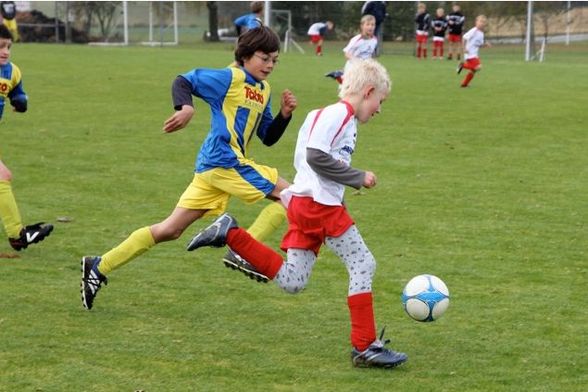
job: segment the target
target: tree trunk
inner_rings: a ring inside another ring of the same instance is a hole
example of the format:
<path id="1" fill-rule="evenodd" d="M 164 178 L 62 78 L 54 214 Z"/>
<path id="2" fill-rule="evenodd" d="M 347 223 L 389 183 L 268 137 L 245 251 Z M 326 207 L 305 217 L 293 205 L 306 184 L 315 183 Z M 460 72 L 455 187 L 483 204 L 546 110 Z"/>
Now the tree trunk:
<path id="1" fill-rule="evenodd" d="M 212 42 L 219 42 L 218 29 L 218 6 L 216 1 L 207 1 L 207 6 L 209 13 L 209 29 L 210 35 L 209 40 Z"/>

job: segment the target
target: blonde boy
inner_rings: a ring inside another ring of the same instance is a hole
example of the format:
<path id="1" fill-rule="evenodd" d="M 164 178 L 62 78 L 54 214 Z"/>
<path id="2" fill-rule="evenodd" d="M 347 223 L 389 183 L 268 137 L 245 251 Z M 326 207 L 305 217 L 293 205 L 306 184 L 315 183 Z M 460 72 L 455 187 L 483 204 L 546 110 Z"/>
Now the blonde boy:
<path id="1" fill-rule="evenodd" d="M 485 15 L 479 15 L 476 19 L 475 26 L 466 33 L 463 38 L 464 55 L 465 63 L 460 63 L 457 72 L 458 74 L 464 69 L 470 70 L 460 85 L 462 87 L 468 87 L 476 72 L 478 72 L 482 67 L 479 57 L 479 49 L 483 46 L 491 47 L 490 43 L 484 43 L 484 33 L 487 23 L 487 19 Z"/>
<path id="2" fill-rule="evenodd" d="M 345 69 L 347 68 L 351 60 L 356 59 L 362 59 L 362 60 L 375 57 L 378 41 L 374 34 L 376 24 L 376 20 L 374 16 L 369 14 L 363 16 L 360 21 L 360 33 L 352 38 L 343 50 L 345 56 L 347 60 L 345 65 Z M 340 85 L 342 82 L 342 77 L 345 71 L 338 70 L 329 73 L 324 76 L 335 78 Z"/>
<path id="3" fill-rule="evenodd" d="M 287 206 L 289 227 L 281 245 L 282 250 L 287 251 L 287 259 L 253 238 L 228 214 L 222 215 L 210 226 L 196 235 L 187 247 L 191 251 L 203 246 L 221 247 L 227 245 L 285 291 L 292 294 L 300 292 L 306 285 L 323 242 L 343 261 L 349 273 L 348 304 L 351 321 L 352 362 L 354 366 L 392 368 L 406 361 L 407 355 L 384 348 L 385 343 L 377 338 L 373 311 L 372 284 L 376 263 L 343 203 L 345 186 L 373 188 L 378 180 L 373 172 L 357 169 L 351 166 L 351 156 L 355 150 L 358 130 L 357 123 L 366 123 L 379 111 L 391 88 L 391 82 L 385 68 L 373 59 L 361 61 L 355 60 L 350 63 L 340 90 L 340 101 L 309 113 L 299 132 L 294 159 L 294 165 L 297 171 L 293 184 L 281 193 L 282 202 Z"/>

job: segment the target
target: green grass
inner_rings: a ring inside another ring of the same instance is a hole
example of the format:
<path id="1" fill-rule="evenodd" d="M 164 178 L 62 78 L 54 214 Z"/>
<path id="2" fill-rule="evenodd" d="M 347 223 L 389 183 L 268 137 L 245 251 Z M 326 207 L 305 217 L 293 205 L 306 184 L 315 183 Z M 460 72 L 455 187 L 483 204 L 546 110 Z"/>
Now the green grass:
<path id="1" fill-rule="evenodd" d="M 524 63 L 522 47 L 496 47 L 482 51 L 484 69 L 467 89 L 459 89 L 454 62 L 416 62 L 408 46 L 391 44 L 382 58 L 394 81 L 394 88 L 380 115 L 361 128 L 353 165 L 376 172 L 380 183 L 372 190 L 346 194 L 348 206 L 378 263 L 374 286 L 377 326 L 386 326 L 395 348 L 409 353 L 409 363 L 393 371 L 360 370 L 350 367 L 345 267 L 325 247 L 306 290 L 297 296 L 286 295 L 273 285 L 256 284 L 221 266 L 222 250 L 207 249 L 192 254 L 183 250 L 189 237 L 207 222 L 197 222 L 179 241 L 163 244 L 113 273 L 91 312 L 84 311 L 79 300 L 79 259 L 86 254 L 101 254 L 118 244 L 135 229 L 165 218 L 192 177 L 193 160 L 208 128 L 208 108 L 198 101 L 196 116 L 187 130 L 171 135 L 161 134 L 162 123 L 171 113 L 170 83 L 177 74 L 199 66 L 220 67 L 231 62 L 231 44 L 167 48 L 114 48 L 21 44 L 13 47 L 13 59 L 22 69 L 31 110 L 23 115 L 6 112 L 0 127 L 0 155 L 14 174 L 13 189 L 26 223 L 69 216 L 74 222 L 58 224 L 48 240 L 19 254 L 19 259 L 0 259 L 0 391 L 217 391 L 221 390 L 334 391 L 352 390 L 411 391 L 580 391 L 588 389 L 586 288 L 588 236 L 588 135 L 588 45 L 549 47 L 544 63 Z M 278 167 L 284 178 L 293 179 L 292 157 L 297 130 L 309 110 L 336 101 L 336 87 L 323 73 L 342 66 L 341 44 L 330 43 L 323 58 L 286 53 L 270 80 L 275 94 L 288 87 L 298 96 L 299 106 L 289 130 L 277 146 L 268 149 L 255 140 L 252 155 L 258 161 Z M 412 321 L 403 313 L 399 298 L 403 285 L 414 275 L 431 272 L 445 280 L 453 298 L 449 309 L 442 319 L 426 325 Z M 229 207 L 243 225 L 250 224 L 264 204 L 250 207 L 233 200 Z M 5 239 L 1 241 L 0 252 L 11 252 Z M 276 247 L 281 234 L 276 232 L 269 243 Z"/>

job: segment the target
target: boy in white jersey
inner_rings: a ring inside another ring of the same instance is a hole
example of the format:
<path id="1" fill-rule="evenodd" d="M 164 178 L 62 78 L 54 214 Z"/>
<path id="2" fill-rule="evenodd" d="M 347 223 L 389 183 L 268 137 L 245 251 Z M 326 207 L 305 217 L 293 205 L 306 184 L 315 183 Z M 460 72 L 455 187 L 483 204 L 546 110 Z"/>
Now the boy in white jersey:
<path id="1" fill-rule="evenodd" d="M 334 71 L 327 74 L 325 76 L 333 78 L 340 84 L 342 83 L 342 77 L 349 64 L 352 59 L 360 59 L 364 60 L 375 56 L 378 41 L 374 34 L 376 25 L 376 20 L 374 16 L 367 14 L 362 17 L 360 23 L 360 34 L 358 34 L 352 38 L 343 50 L 345 56 L 347 60 L 343 71 Z"/>
<path id="2" fill-rule="evenodd" d="M 464 55 L 465 63 L 460 63 L 457 72 L 458 74 L 464 69 L 470 70 L 460 85 L 464 88 L 468 86 L 477 71 L 478 72 L 482 67 L 479 57 L 479 48 L 483 46 L 491 47 L 490 43 L 484 43 L 484 30 L 487 24 L 487 19 L 485 15 L 480 15 L 476 18 L 475 27 L 469 30 L 463 37 Z"/>
<path id="3" fill-rule="evenodd" d="M 312 24 L 309 28 L 307 34 L 310 38 L 311 44 L 316 45 L 316 49 L 315 52 L 317 56 L 322 56 L 322 50 L 323 38 L 326 34 L 326 33 L 334 28 L 334 24 L 330 20 L 325 22 L 317 22 Z"/>
<path id="4" fill-rule="evenodd" d="M 196 235 L 187 246 L 190 251 L 203 246 L 221 247 L 227 245 L 285 291 L 293 294 L 301 291 L 307 283 L 321 246 L 324 242 L 344 263 L 349 273 L 348 304 L 351 320 L 351 358 L 354 366 L 392 368 L 406 361 L 408 356 L 383 347 L 386 343 L 377 338 L 373 311 L 372 284 L 376 263 L 343 203 L 345 186 L 373 188 L 376 184 L 376 177 L 373 172 L 356 169 L 350 165 L 357 138 L 357 122 L 365 123 L 380 110 L 381 104 L 389 94 L 391 83 L 386 69 L 374 60 L 352 61 L 346 72 L 339 94 L 341 100 L 324 108 L 311 111 L 300 129 L 293 162 L 297 172 L 293 184 L 280 194 L 288 210 L 289 229 L 282 241 L 281 248 L 288 253 L 286 260 L 278 253 L 254 239 L 228 214 L 222 215 L 210 226 Z"/>

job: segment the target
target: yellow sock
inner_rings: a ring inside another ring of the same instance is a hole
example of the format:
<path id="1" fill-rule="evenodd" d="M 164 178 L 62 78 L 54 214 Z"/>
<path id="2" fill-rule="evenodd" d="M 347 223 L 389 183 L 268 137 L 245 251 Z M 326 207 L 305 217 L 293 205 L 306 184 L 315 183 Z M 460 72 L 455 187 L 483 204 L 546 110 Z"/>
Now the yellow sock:
<path id="1" fill-rule="evenodd" d="M 10 238 L 18 238 L 23 227 L 20 214 L 12 190 L 10 181 L 6 181 L 0 180 L 0 217 L 3 222 L 7 236 Z"/>
<path id="2" fill-rule="evenodd" d="M 98 271 L 104 275 L 108 274 L 113 270 L 118 268 L 140 255 L 155 245 L 155 243 L 149 227 L 144 227 L 135 231 L 125 240 L 119 245 L 102 256 L 102 260 L 98 266 Z"/>
<path id="3" fill-rule="evenodd" d="M 248 233 L 258 241 L 263 241 L 279 228 L 279 227 L 286 218 L 286 211 L 280 202 L 273 202 L 262 210 L 255 221 L 247 230 Z"/>

